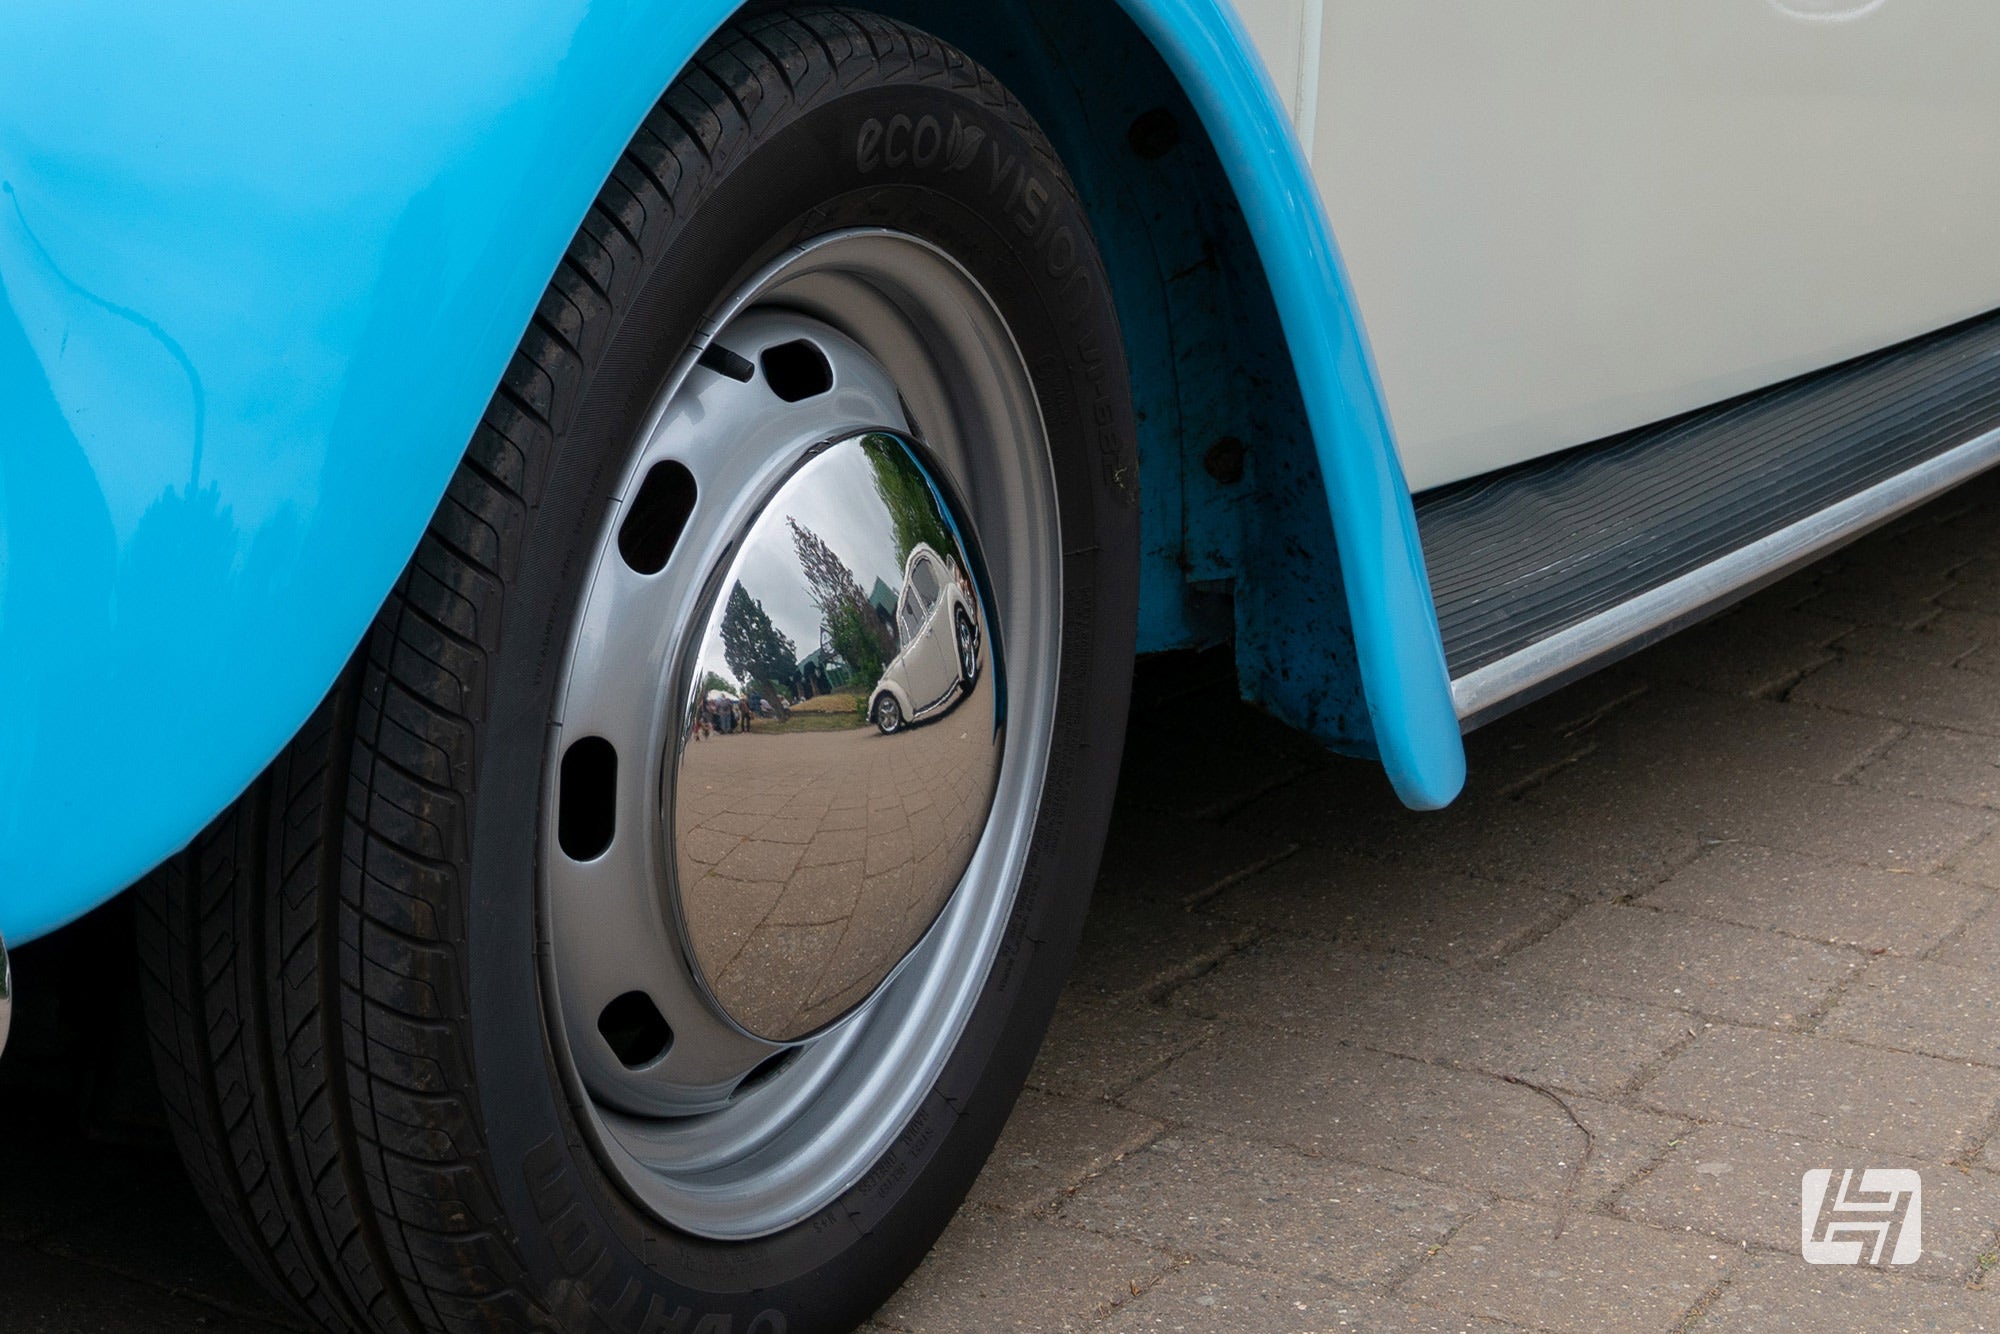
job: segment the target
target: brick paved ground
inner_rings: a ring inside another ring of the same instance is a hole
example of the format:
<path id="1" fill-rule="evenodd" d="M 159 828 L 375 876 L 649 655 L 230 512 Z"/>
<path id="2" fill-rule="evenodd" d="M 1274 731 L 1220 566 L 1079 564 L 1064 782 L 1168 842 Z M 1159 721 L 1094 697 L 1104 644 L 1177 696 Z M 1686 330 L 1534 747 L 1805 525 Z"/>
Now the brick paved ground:
<path id="1" fill-rule="evenodd" d="M 1740 610 L 1474 735 L 1470 791 L 1444 815 L 1402 813 L 1369 766 L 1331 759 L 1210 690 L 1153 702 L 1135 720 L 1119 814 L 1080 969 L 1028 1091 L 963 1216 L 877 1324 L 896 1331 L 1097 1330 L 2000 1330 L 2000 1048 L 2000 484 L 1985 484 L 1762 594 Z M 257 1329 L 269 1318 L 202 1227 L 172 1166 L 154 1149 L 86 1149 L 50 1133 L 36 1153 L 0 1144 L 0 1330 Z M 1807 1167 L 1917 1166 L 1925 1179 L 1924 1259 L 1900 1270 L 1814 1268 L 1797 1258 L 1798 1178 Z"/>

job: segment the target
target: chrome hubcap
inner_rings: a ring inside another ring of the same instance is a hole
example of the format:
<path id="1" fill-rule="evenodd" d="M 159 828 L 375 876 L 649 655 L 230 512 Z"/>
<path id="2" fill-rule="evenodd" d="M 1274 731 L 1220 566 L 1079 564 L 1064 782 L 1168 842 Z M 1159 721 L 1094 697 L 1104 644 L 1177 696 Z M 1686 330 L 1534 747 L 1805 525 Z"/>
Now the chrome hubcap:
<path id="1" fill-rule="evenodd" d="M 1004 708 L 996 690 L 970 691 L 962 664 L 981 601 L 965 529 L 912 443 L 880 431 L 820 448 L 782 484 L 740 542 L 715 591 L 690 673 L 678 772 L 672 785 L 673 875 L 682 942 L 710 998 L 739 1028 L 768 1042 L 796 1042 L 826 1027 L 863 1004 L 920 941 L 962 878 L 989 814 L 1000 767 Z M 867 715 L 901 713 L 900 699 L 911 703 L 910 717 L 951 724 L 916 729 L 887 746 Z M 726 708 L 738 712 L 741 728 L 724 734 L 713 725 Z"/>
<path id="2" fill-rule="evenodd" d="M 636 1197 L 673 1226 L 721 1240 L 761 1236 L 805 1220 L 858 1180 L 900 1133 L 941 1071 L 983 987 L 1020 880 L 1052 731 L 1062 585 L 1048 445 L 1022 358 L 988 297 L 950 258 L 911 236 L 868 230 L 835 234 L 789 253 L 733 297 L 664 390 L 639 441 L 587 578 L 551 732 L 540 906 L 549 944 L 544 980 L 558 1052 L 598 1154 Z"/>

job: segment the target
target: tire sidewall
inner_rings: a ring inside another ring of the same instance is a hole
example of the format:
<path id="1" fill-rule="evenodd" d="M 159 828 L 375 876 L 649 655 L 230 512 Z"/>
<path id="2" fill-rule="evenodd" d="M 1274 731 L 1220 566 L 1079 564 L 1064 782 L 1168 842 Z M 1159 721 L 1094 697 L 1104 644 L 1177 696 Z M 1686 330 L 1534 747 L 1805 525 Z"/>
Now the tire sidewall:
<path id="1" fill-rule="evenodd" d="M 1101 846 L 1122 738 L 1136 604 L 1136 469 L 1119 331 L 1084 213 L 1017 105 L 992 96 L 987 83 L 861 83 L 719 154 L 683 206 L 567 413 L 559 404 L 545 488 L 529 519 L 506 593 L 500 650 L 491 661 L 474 790 L 465 942 L 476 1094 L 493 1179 L 535 1302 L 573 1327 L 672 1328 L 683 1313 L 718 1330 L 844 1328 L 865 1317 L 921 1257 L 969 1187 L 1025 1077 L 1072 957 Z M 1001 945 L 961 1041 L 918 1111 L 865 1179 L 807 1222 L 754 1242 L 714 1243 L 673 1231 L 642 1211 L 598 1164 L 549 1044 L 557 1025 L 542 1001 L 547 925 L 536 908 L 549 722 L 585 572 L 641 424 L 668 370 L 710 309 L 788 245 L 856 225 L 912 231 L 957 258 L 993 297 L 1023 350 L 1051 439 L 1062 540 L 1064 601 L 1054 737 L 1030 849 Z"/>

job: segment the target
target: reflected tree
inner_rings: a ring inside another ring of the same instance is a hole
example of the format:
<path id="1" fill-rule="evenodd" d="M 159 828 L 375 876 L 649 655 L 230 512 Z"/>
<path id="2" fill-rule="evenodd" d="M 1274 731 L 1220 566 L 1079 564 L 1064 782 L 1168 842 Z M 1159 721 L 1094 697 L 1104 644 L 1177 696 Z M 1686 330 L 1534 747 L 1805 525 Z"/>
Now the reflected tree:
<path id="1" fill-rule="evenodd" d="M 942 555 L 956 555 L 956 545 L 944 520 L 938 502 L 920 469 L 914 465 L 903 443 L 888 435 L 869 435 L 860 442 L 872 468 L 875 489 L 890 513 L 899 561 L 905 562 L 916 545 L 927 544 Z"/>
<path id="2" fill-rule="evenodd" d="M 798 675 L 798 654 L 794 642 L 776 627 L 760 602 L 750 596 L 740 581 L 732 586 L 720 629 L 726 664 L 738 678 L 756 685 L 782 718 L 788 714 L 782 689 Z"/>
<path id="3" fill-rule="evenodd" d="M 885 662 L 894 656 L 895 648 L 879 618 L 874 616 L 853 572 L 821 536 L 788 516 L 796 552 L 813 602 L 821 614 L 825 645 L 849 666 L 864 694 L 870 693 L 881 676 Z"/>

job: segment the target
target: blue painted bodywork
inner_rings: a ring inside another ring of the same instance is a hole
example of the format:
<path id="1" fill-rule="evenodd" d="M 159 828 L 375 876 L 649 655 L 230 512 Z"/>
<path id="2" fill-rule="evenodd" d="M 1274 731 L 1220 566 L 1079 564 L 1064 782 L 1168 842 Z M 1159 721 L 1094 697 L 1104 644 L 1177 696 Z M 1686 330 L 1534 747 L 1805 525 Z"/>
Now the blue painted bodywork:
<path id="1" fill-rule="evenodd" d="M 307 717 L 350 654 L 412 550 L 549 275 L 618 153 L 667 82 L 734 7 L 730 0 L 553 0 L 530 7 L 439 4 L 331 11 L 224 2 L 165 11 L 117 0 L 15 13 L 0 61 L 0 934 L 30 939 L 100 903 L 183 844 L 243 789 Z M 1450 800 L 1464 761 L 1407 494 L 1339 259 L 1284 114 L 1234 18 L 1208 0 L 1123 0 L 1180 81 L 1233 182 L 1277 304 L 1314 438 L 1373 742 L 1404 799 L 1423 807 Z M 1339 586 L 1330 551 L 1320 593 Z"/>
<path id="2" fill-rule="evenodd" d="M 1216 146 L 1261 256 L 1298 376 L 1333 524 L 1359 670 L 1376 750 L 1399 797 L 1414 808 L 1435 810 L 1453 800 L 1464 783 L 1464 753 L 1414 513 L 1360 318 L 1307 162 L 1284 109 L 1233 10 L 1204 0 L 1125 0 L 1125 7 L 1174 70 Z M 1276 579 L 1295 573 L 1290 565 L 1267 573 Z"/>

